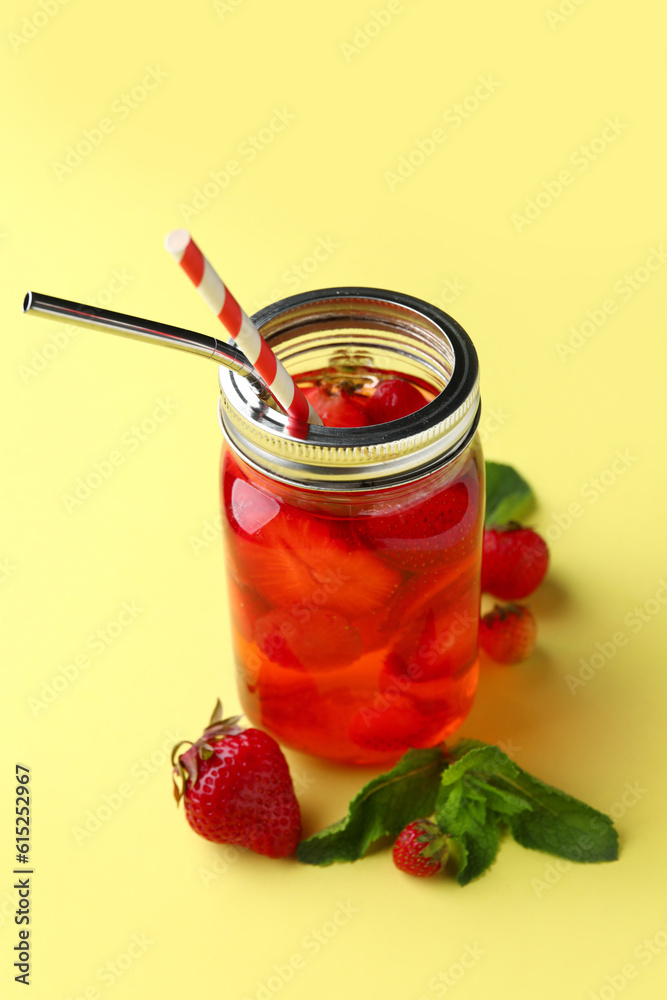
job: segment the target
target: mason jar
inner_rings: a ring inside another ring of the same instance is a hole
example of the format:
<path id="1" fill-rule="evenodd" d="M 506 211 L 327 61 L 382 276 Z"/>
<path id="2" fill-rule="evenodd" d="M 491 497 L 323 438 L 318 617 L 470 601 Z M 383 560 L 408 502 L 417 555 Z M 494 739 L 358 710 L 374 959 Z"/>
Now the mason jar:
<path id="1" fill-rule="evenodd" d="M 461 725 L 472 705 L 478 678 L 477 639 L 484 504 L 484 466 L 476 430 L 480 413 L 478 359 L 470 338 L 456 321 L 433 305 L 404 294 L 371 288 L 345 287 L 308 292 L 281 300 L 258 312 L 252 320 L 296 381 L 305 389 L 323 377 L 342 380 L 363 398 L 389 377 L 408 381 L 421 392 L 425 404 L 409 415 L 371 426 L 339 427 L 293 425 L 288 417 L 259 399 L 246 380 L 220 367 L 220 421 L 224 436 L 221 469 L 221 500 L 234 656 L 242 706 L 250 721 L 294 749 L 342 763 L 370 765 L 395 761 L 407 748 L 436 746 Z"/>

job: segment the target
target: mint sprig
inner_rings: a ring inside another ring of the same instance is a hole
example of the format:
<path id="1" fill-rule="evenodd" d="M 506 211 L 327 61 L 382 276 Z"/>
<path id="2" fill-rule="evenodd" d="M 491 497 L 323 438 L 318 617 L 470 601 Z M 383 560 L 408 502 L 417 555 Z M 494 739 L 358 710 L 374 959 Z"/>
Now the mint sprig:
<path id="1" fill-rule="evenodd" d="M 486 478 L 486 506 L 485 525 L 488 527 L 492 525 L 503 524 L 513 520 L 519 521 L 528 513 L 534 502 L 533 491 L 529 485 L 512 466 L 487 460 L 485 464 Z"/>
<path id="2" fill-rule="evenodd" d="M 440 778 L 444 764 L 444 755 L 440 748 L 428 749 L 414 749 L 407 751 L 394 768 L 370 781 L 352 800 L 346 817 L 304 841 L 298 847 L 297 858 L 305 864 L 326 865 L 336 861 L 353 861 L 361 858 L 375 841 L 386 835 L 396 837 L 407 824 L 416 819 L 432 814 L 440 783 Z"/>
<path id="3" fill-rule="evenodd" d="M 579 862 L 614 861 L 618 856 L 618 837 L 610 817 L 525 772 L 497 747 L 473 740 L 461 740 L 444 755 L 441 750 L 409 750 L 392 770 L 371 780 L 351 802 L 347 817 L 300 843 L 297 857 L 306 864 L 325 865 L 337 861 L 356 861 L 383 835 L 397 836 L 406 824 L 434 813 L 439 828 L 450 836 L 457 865 L 457 881 L 464 886 L 485 872 L 495 861 L 503 834 L 508 830 L 520 845 Z"/>

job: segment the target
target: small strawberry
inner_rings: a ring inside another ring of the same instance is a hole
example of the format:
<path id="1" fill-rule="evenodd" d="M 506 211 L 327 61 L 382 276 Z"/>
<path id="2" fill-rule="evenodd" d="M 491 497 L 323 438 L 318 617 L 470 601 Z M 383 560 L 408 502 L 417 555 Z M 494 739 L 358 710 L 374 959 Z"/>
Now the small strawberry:
<path id="1" fill-rule="evenodd" d="M 504 606 L 496 605 L 494 609 L 481 618 L 479 629 L 479 644 L 491 659 L 498 663 L 509 664 L 517 663 L 527 658 L 534 648 L 537 629 L 535 618 L 529 608 L 522 605 L 511 604 Z"/>
<path id="2" fill-rule="evenodd" d="M 392 855 L 394 863 L 399 870 L 418 877 L 430 877 L 441 872 L 449 852 L 449 836 L 441 831 L 437 824 L 431 820 L 421 819 L 412 822 L 405 827 L 395 842 Z"/>
<path id="3" fill-rule="evenodd" d="M 538 533 L 515 522 L 511 522 L 507 525 L 494 527 L 484 532 L 482 572 L 482 590 L 502 600 L 514 600 L 523 599 L 533 592 L 542 581 L 548 568 L 549 554 L 547 544 Z"/>
<path id="4" fill-rule="evenodd" d="M 370 423 L 377 424 L 394 420 L 409 415 L 427 404 L 425 399 L 416 387 L 407 380 L 394 378 L 382 381 L 377 387 L 370 399 L 367 409 Z"/>
<path id="5" fill-rule="evenodd" d="M 252 728 L 244 729 L 238 725 L 240 715 L 222 721 L 222 707 L 218 699 L 209 724 L 200 738 L 184 753 L 177 757 L 181 742 L 172 751 L 176 803 L 183 797 L 187 821 L 196 832 L 212 842 L 234 844 L 270 857 L 286 857 L 294 852 L 300 839 L 301 817 L 287 763 L 278 743 L 265 732 Z"/>

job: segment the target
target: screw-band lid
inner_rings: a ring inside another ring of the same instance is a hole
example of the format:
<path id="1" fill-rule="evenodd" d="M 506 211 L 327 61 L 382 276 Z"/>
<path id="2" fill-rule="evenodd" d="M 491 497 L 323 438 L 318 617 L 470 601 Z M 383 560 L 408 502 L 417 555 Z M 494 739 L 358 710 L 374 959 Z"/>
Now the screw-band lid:
<path id="1" fill-rule="evenodd" d="M 400 419 L 369 427 L 333 428 L 311 425 L 295 428 L 288 417 L 259 400 L 247 382 L 222 365 L 219 370 L 221 393 L 219 412 L 222 430 L 232 448 L 246 461 L 272 477 L 320 490 L 367 490 L 420 478 L 456 457 L 472 439 L 479 420 L 480 404 L 478 358 L 470 337 L 452 317 L 425 301 L 400 293 L 365 287 L 345 287 L 317 290 L 283 299 L 254 314 L 253 321 L 293 376 L 326 368 L 337 361 L 357 359 L 375 369 L 401 373 L 431 386 L 438 394 L 416 412 Z"/>

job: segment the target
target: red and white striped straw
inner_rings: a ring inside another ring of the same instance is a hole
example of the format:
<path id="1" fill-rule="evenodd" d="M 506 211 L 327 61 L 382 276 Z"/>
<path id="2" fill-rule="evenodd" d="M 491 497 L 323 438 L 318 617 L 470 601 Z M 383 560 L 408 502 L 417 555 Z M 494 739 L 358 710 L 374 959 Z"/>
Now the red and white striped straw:
<path id="1" fill-rule="evenodd" d="M 165 240 L 165 246 L 193 283 L 205 301 L 235 340 L 240 349 L 263 379 L 277 402 L 288 415 L 298 421 L 322 425 L 321 419 L 235 298 L 219 277 L 187 231 L 182 228 L 170 233 Z"/>

